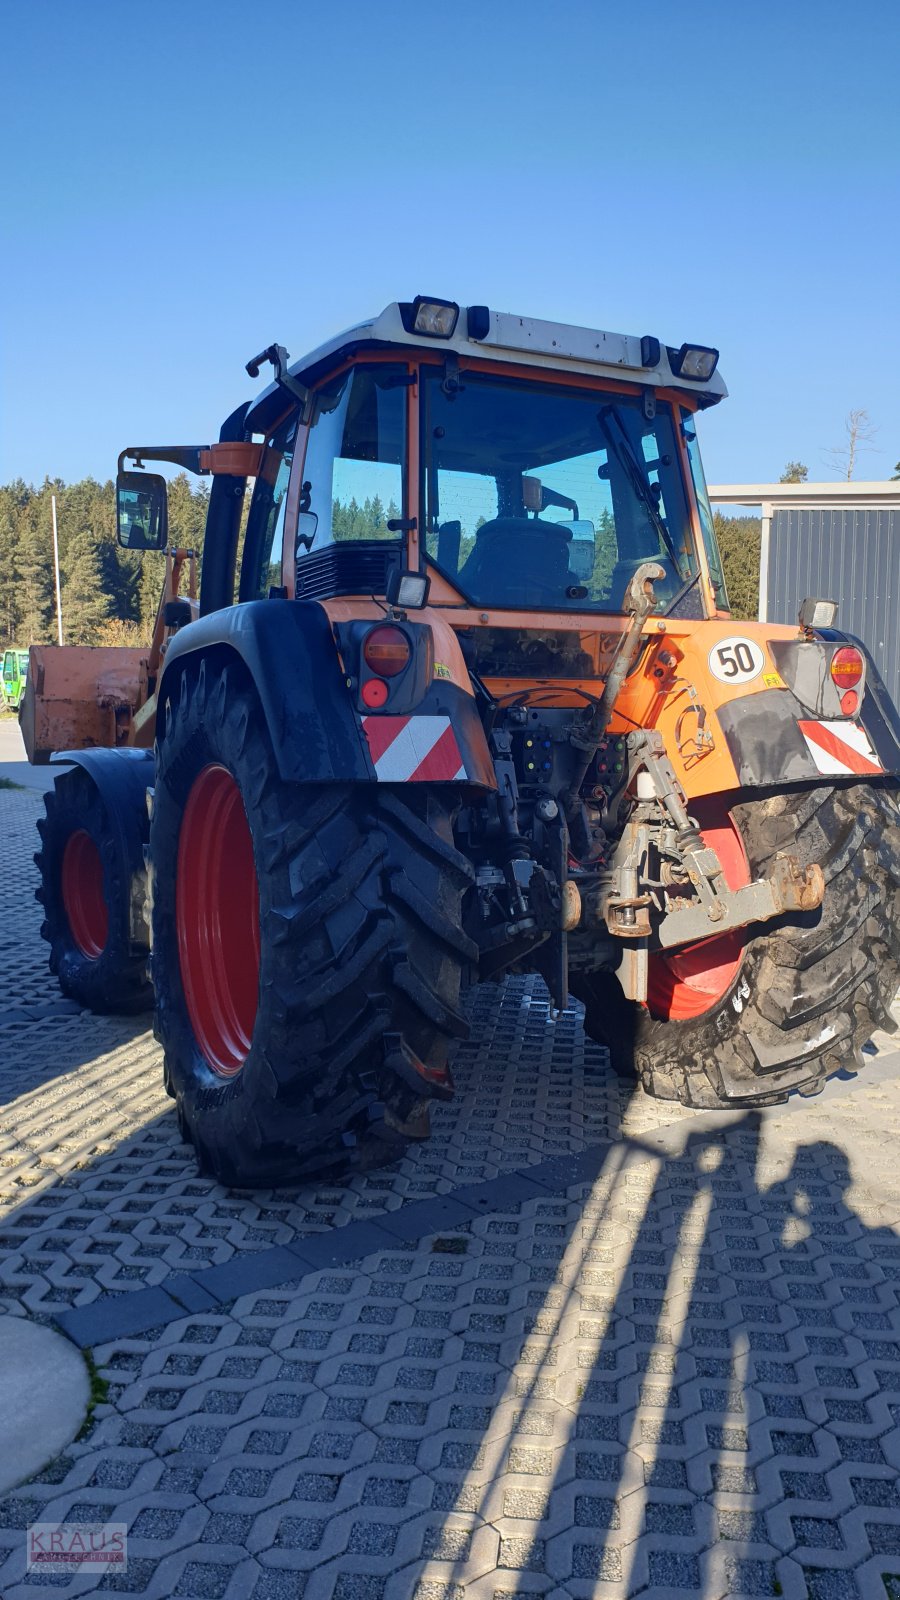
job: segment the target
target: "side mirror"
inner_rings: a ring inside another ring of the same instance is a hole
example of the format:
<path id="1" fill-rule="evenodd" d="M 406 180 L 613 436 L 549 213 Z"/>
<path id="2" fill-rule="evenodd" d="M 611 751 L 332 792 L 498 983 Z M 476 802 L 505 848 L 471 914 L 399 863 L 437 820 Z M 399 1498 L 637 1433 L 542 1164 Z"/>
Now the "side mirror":
<path id="1" fill-rule="evenodd" d="M 296 539 L 296 555 L 302 545 L 307 553 L 311 550 L 314 542 L 318 523 L 318 514 L 307 510 L 299 510 Z"/>
<path id="2" fill-rule="evenodd" d="M 569 549 L 569 567 L 574 574 L 584 581 L 590 581 L 593 574 L 595 558 L 595 531 L 593 522 L 586 518 L 568 523 L 563 523 L 559 525 L 571 533 L 572 537 Z"/>
<path id="3" fill-rule="evenodd" d="M 166 547 L 168 532 L 167 501 L 167 483 L 161 475 L 137 471 L 119 473 L 116 482 L 117 532 L 119 544 L 127 549 L 162 550 Z"/>

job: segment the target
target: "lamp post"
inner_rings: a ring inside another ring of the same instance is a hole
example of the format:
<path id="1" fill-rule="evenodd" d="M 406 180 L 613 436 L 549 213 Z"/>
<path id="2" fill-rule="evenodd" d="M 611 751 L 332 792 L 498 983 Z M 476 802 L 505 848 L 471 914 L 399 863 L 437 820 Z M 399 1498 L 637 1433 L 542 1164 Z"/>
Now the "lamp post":
<path id="1" fill-rule="evenodd" d="M 57 621 L 58 633 L 58 645 L 63 646 L 63 631 L 58 541 L 56 495 L 51 495 L 54 560 Z"/>

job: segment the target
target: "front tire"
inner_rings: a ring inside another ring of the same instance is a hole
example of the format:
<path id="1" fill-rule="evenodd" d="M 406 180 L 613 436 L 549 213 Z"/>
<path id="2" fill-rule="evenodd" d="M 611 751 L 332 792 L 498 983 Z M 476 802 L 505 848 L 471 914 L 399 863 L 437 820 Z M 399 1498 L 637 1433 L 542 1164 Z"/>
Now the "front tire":
<path id="1" fill-rule="evenodd" d="M 256 693 L 239 668 L 206 662 L 184 675 L 163 708 L 151 831 L 153 966 L 157 1031 L 164 1048 L 167 1086 L 176 1099 L 181 1129 L 194 1145 L 201 1167 L 234 1187 L 270 1186 L 321 1174 L 363 1169 L 391 1160 L 428 1132 L 428 1100 L 453 1093 L 446 1062 L 449 1042 L 468 1031 L 459 1007 L 460 984 L 476 950 L 461 929 L 461 907 L 473 870 L 452 844 L 453 792 L 435 786 L 293 785 L 282 781 Z"/>
<path id="2" fill-rule="evenodd" d="M 782 1102 L 792 1090 L 814 1095 L 841 1066 L 861 1064 L 860 1049 L 878 1027 L 890 1026 L 889 1008 L 900 983 L 900 814 L 897 785 L 885 783 L 784 792 L 739 803 L 732 812 L 755 877 L 768 873 L 778 853 L 795 853 L 802 866 L 819 862 L 826 878 L 826 895 L 820 911 L 778 921 L 745 939 L 741 959 L 717 1003 L 687 1018 L 657 1016 L 625 1000 L 613 974 L 579 974 L 572 991 L 586 1004 L 585 1031 L 607 1045 L 619 1074 L 637 1074 L 647 1093 L 695 1107 L 752 1107 Z M 689 992 L 683 1009 L 694 1009 Z"/>
<path id="3" fill-rule="evenodd" d="M 84 769 L 77 766 L 59 776 L 45 798 L 46 815 L 37 822 L 42 848 L 33 856 L 42 880 L 34 894 L 45 910 L 40 933 L 50 946 L 49 965 L 64 994 L 94 1012 L 135 1014 L 152 1008 L 152 993 L 147 975 L 147 950 L 134 945 L 131 935 L 133 887 L 116 846 L 111 818 L 95 783 Z M 146 839 L 146 809 L 135 808 L 138 835 Z"/>

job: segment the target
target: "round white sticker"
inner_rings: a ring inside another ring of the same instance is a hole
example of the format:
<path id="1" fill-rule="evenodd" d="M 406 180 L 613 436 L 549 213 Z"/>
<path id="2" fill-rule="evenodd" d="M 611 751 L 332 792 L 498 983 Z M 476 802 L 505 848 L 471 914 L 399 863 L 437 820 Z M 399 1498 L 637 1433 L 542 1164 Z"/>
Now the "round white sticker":
<path id="1" fill-rule="evenodd" d="M 764 652 L 754 640 L 736 636 L 723 639 L 710 650 L 708 659 L 710 669 L 715 678 L 728 684 L 741 684 L 751 681 L 761 673 L 765 664 Z"/>

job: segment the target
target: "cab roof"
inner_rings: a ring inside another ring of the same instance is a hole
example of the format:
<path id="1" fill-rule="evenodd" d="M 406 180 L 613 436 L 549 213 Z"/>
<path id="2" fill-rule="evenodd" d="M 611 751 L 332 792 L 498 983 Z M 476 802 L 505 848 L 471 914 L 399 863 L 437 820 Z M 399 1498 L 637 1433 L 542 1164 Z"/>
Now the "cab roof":
<path id="1" fill-rule="evenodd" d="M 655 338 L 627 335 L 517 315 L 482 307 L 460 307 L 454 330 L 449 337 L 428 336 L 413 330 L 413 302 L 393 302 L 376 316 L 338 334 L 289 367 L 290 375 L 307 386 L 316 382 L 340 358 L 371 349 L 393 348 L 451 352 L 477 362 L 500 359 L 509 364 L 637 382 L 655 388 L 674 388 L 693 395 L 704 408 L 725 399 L 728 391 L 717 369 L 703 381 L 687 379 L 675 370 L 677 347 L 669 347 Z M 247 428 L 260 433 L 284 410 L 284 394 L 274 382 L 253 402 L 247 417 Z"/>

